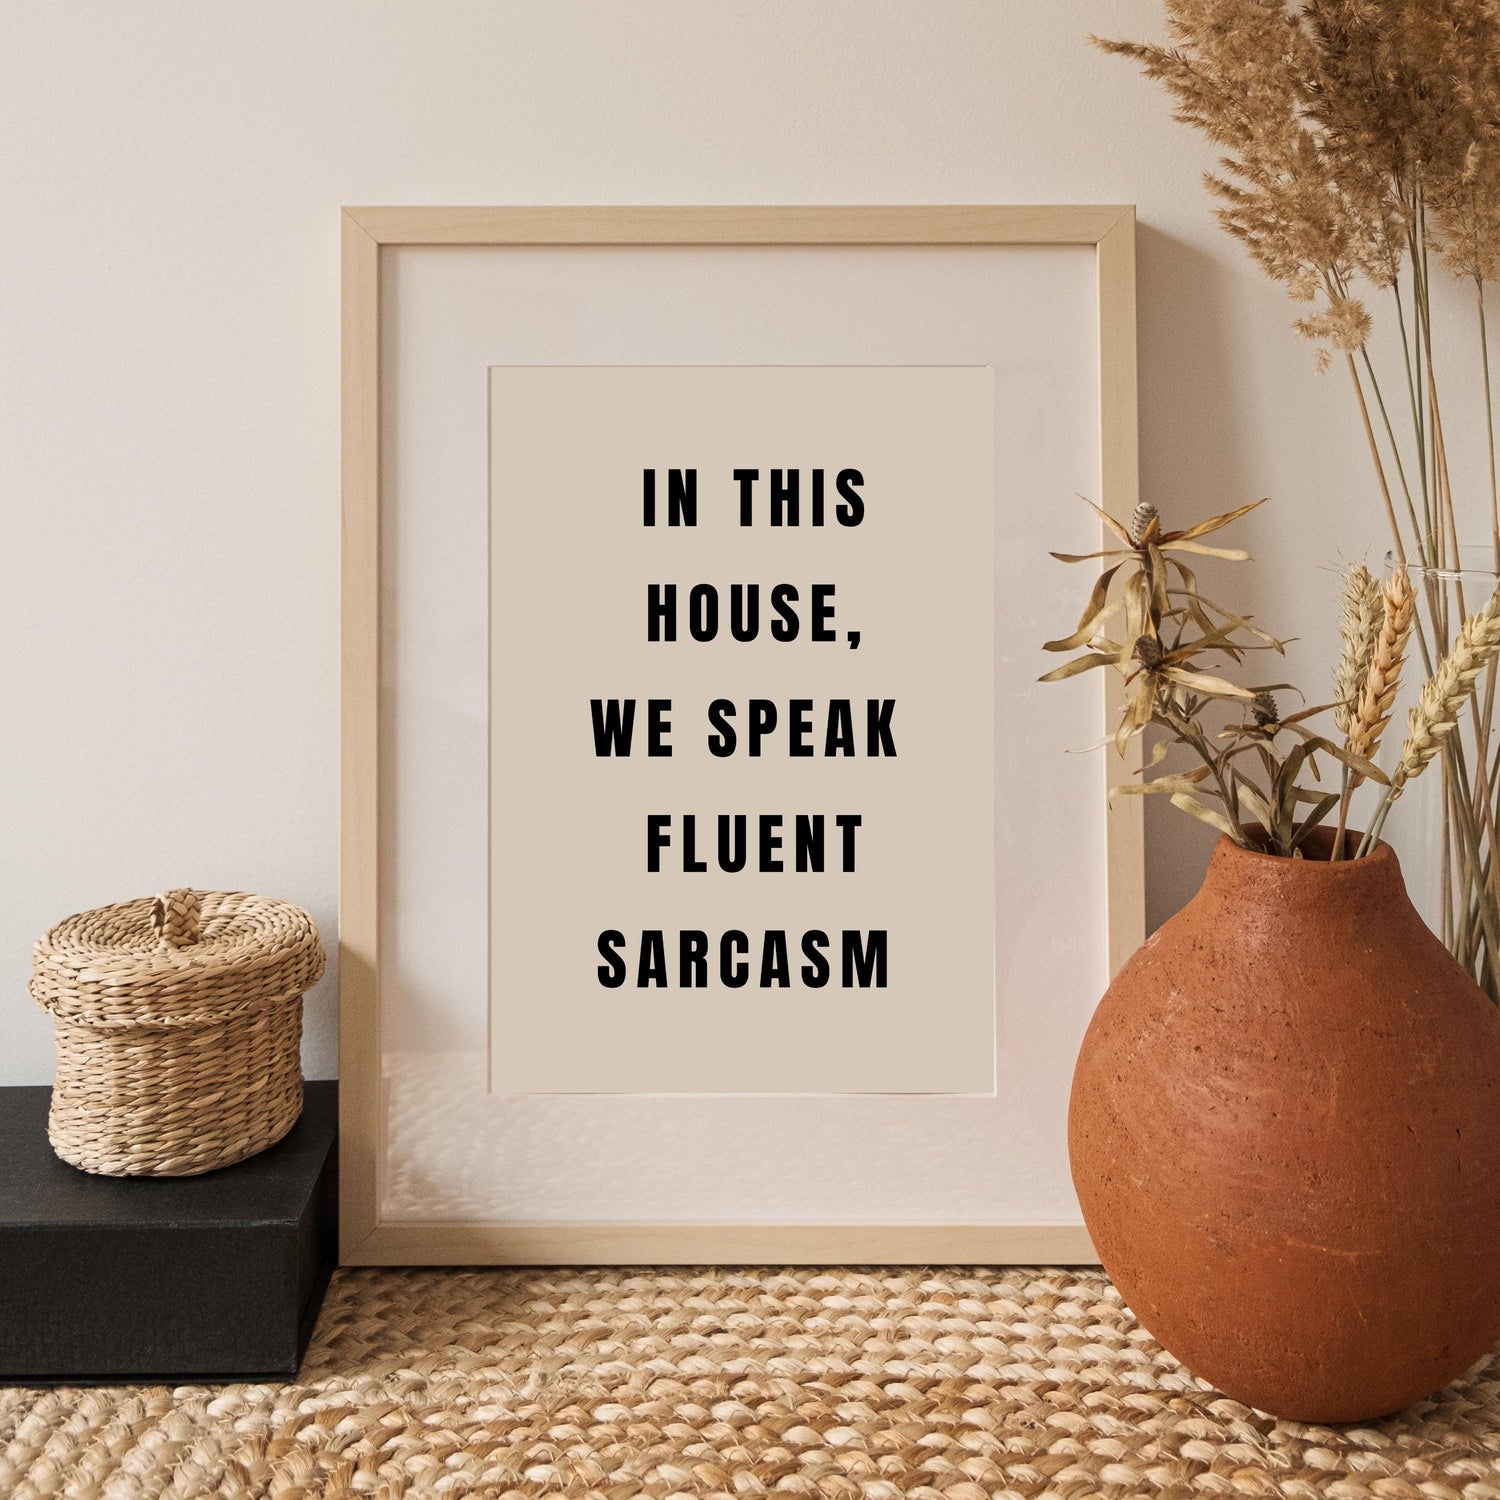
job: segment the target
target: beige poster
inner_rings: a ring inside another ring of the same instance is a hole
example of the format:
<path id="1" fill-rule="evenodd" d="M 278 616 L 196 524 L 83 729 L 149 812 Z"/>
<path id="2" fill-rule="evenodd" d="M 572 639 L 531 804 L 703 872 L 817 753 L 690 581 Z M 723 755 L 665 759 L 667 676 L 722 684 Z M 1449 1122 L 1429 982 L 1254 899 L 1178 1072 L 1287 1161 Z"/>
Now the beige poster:
<path id="1" fill-rule="evenodd" d="M 506 1093 L 988 1093 L 994 1088 L 993 381 L 988 368 L 508 367 L 491 369 L 491 904 L 489 1021 L 491 1090 Z"/>

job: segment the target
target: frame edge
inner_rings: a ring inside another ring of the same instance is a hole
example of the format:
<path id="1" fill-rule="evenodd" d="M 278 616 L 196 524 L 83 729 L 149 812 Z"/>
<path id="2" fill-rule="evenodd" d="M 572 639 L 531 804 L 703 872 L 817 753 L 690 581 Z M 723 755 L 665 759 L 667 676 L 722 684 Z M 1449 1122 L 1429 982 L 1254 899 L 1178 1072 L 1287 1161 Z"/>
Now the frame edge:
<path id="1" fill-rule="evenodd" d="M 1122 214 L 1098 242 L 1099 399 L 1101 508 L 1120 523 L 1127 525 L 1140 498 L 1136 302 L 1136 227 L 1133 207 Z M 1144 797 L 1110 797 L 1115 770 L 1132 780 L 1142 770 L 1142 744 L 1138 736 L 1130 741 L 1122 760 L 1104 748 L 1103 786 L 1106 808 L 1108 967 L 1112 978 L 1146 939 L 1144 859 Z M 1124 688 L 1116 676 L 1107 673 L 1105 691 L 1106 730 L 1124 709 Z M 1102 546 L 1114 544 L 1101 526 Z"/>
<path id="2" fill-rule="evenodd" d="M 343 213 L 381 245 L 516 245 L 739 244 L 747 245 L 848 244 L 1099 244 L 1124 217 L 1133 218 L 1133 207 L 1125 205 L 871 205 L 465 206 L 350 206 Z"/>
<path id="3" fill-rule="evenodd" d="M 909 1265 L 1096 1265 L 1099 1259 L 1085 1228 L 1073 1225 L 801 1225 L 518 1223 L 504 1226 L 417 1222 L 383 1224 L 342 1261 L 360 1265 Z"/>
<path id="4" fill-rule="evenodd" d="M 379 244 L 346 212 L 342 222 L 342 472 L 340 885 L 339 892 L 339 1138 L 340 1260 L 346 1264 L 376 1230 L 379 1168 L 378 809 L 380 665 L 379 308 Z"/>
<path id="5" fill-rule="evenodd" d="M 339 930 L 340 1265 L 386 1265 L 852 1263 L 1097 1264 L 1097 1254 L 1083 1225 L 978 1225 L 404 1224 L 379 1221 L 381 1097 L 379 1014 L 378 714 L 380 681 L 380 249 L 381 245 L 589 244 L 879 245 L 892 244 L 1077 245 L 1097 251 L 1101 506 L 1126 521 L 1139 496 L 1135 297 L 1135 208 L 1127 205 L 916 205 L 756 207 L 744 206 L 345 207 L 342 212 L 343 561 Z M 1145 937 L 1143 817 L 1138 798 L 1110 807 L 1105 773 L 1109 969 L 1111 976 Z M 1139 767 L 1139 744 L 1134 741 L 1126 773 Z M 1120 688 L 1108 684 L 1106 712 Z"/>

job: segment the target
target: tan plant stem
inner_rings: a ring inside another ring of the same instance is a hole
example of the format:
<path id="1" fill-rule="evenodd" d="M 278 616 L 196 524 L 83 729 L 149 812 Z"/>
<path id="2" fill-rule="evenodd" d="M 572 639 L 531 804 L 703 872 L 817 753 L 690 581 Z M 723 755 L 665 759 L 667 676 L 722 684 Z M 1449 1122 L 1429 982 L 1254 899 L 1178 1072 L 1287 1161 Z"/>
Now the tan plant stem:
<path id="1" fill-rule="evenodd" d="M 1419 544 L 1429 562 L 1433 560 L 1430 552 L 1432 525 L 1426 471 L 1426 443 L 1421 402 L 1418 395 L 1421 382 L 1421 350 L 1417 335 L 1408 329 L 1405 309 L 1398 281 L 1393 288 L 1396 302 L 1398 325 L 1405 361 L 1408 400 L 1417 460 L 1416 469 L 1423 502 L 1423 522 L 1415 526 Z M 1413 296 L 1415 300 L 1418 274 L 1413 254 Z"/>
<path id="2" fill-rule="evenodd" d="M 1336 832 L 1330 856 L 1330 862 L 1338 862 L 1344 858 L 1348 816 L 1351 796 L 1354 789 L 1353 774 L 1348 766 L 1342 766 Z"/>
<path id="3" fill-rule="evenodd" d="M 1177 710 L 1176 706 L 1167 700 L 1158 704 L 1157 711 L 1165 725 L 1174 731 L 1194 752 L 1209 769 L 1231 825 L 1239 829 L 1239 804 L 1224 776 L 1218 759 L 1197 725 Z M 1245 840 L 1237 832 L 1235 841 L 1244 846 Z"/>
<path id="4" fill-rule="evenodd" d="M 1492 534 L 1493 563 L 1496 573 L 1500 576 L 1500 462 L 1497 458 L 1491 366 L 1487 328 L 1486 301 L 1483 281 L 1476 276 L 1475 280 L 1486 424 L 1488 472 L 1490 492 L 1490 511 Z"/>
<path id="5" fill-rule="evenodd" d="M 1457 939 L 1453 873 L 1451 779 L 1445 764 L 1442 774 L 1443 815 L 1442 819 L 1440 864 L 1441 874 L 1441 911 L 1440 916 L 1445 944 L 1452 952 Z"/>
<path id="6" fill-rule="evenodd" d="M 1486 301 L 1483 278 L 1476 275 L 1474 279 L 1476 295 L 1486 427 L 1486 448 L 1490 495 L 1490 513 L 1492 536 L 1492 564 L 1496 575 L 1500 577 L 1500 464 L 1497 459 L 1491 364 L 1487 328 Z M 1496 703 L 1497 683 L 1500 679 L 1500 662 L 1492 662 L 1486 672 L 1484 698 L 1479 722 L 1487 726 L 1492 723 Z M 1492 888 L 1493 898 L 1500 903 L 1500 871 L 1491 859 L 1491 880 L 1497 883 Z M 1490 787 L 1496 787 L 1497 777 L 1492 767 L 1489 776 Z M 1496 846 L 1492 837 L 1491 848 Z"/>
<path id="7" fill-rule="evenodd" d="M 1363 383 L 1350 355 L 1348 366 L 1379 485 L 1390 531 L 1393 551 L 1400 566 L 1409 567 L 1408 552 L 1396 514 L 1364 392 Z M 1372 393 L 1383 418 L 1388 439 L 1397 453 L 1397 469 L 1402 478 L 1403 492 L 1411 521 L 1419 568 L 1425 581 L 1430 562 L 1409 488 L 1405 485 L 1394 434 L 1376 373 L 1366 351 L 1361 351 Z M 1422 619 L 1419 613 L 1413 627 L 1425 673 L 1430 674 L 1433 669 L 1433 656 Z"/>
<path id="8" fill-rule="evenodd" d="M 1467 617 L 1468 611 L 1462 577 L 1462 558 L 1459 546 L 1446 446 L 1430 342 L 1430 322 L 1424 318 L 1429 340 L 1427 362 L 1434 476 L 1434 494 L 1442 527 L 1446 528 L 1454 569 L 1454 595 L 1461 617 Z M 1474 794 L 1471 800 L 1470 817 L 1473 803 L 1481 809 L 1484 835 L 1491 849 L 1500 845 L 1488 771 L 1489 750 L 1488 719 L 1481 711 L 1478 693 L 1471 688 L 1469 696 L 1472 712 L 1470 721 L 1475 740 Z M 1461 739 L 1455 735 L 1444 754 L 1459 755 L 1462 766 Z M 1495 662 L 1493 656 L 1485 669 L 1487 675 L 1493 676 Z"/>
<path id="9" fill-rule="evenodd" d="M 1346 364 L 1355 392 L 1366 437 L 1393 540 L 1393 547 L 1401 566 L 1407 566 L 1408 560 L 1389 485 L 1361 380 L 1352 354 L 1346 353 Z"/>

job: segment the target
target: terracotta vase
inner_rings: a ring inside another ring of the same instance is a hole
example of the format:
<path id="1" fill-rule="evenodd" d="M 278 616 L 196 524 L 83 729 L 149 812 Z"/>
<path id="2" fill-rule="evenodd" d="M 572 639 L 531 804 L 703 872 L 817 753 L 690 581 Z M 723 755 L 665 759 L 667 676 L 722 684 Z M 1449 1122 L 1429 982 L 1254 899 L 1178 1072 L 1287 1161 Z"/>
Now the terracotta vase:
<path id="1" fill-rule="evenodd" d="M 1331 1422 L 1376 1418 L 1425 1397 L 1465 1371 L 1500 1338 L 1500 1014 L 1420 919 L 1407 896 L 1395 854 L 1384 844 L 1360 861 L 1290 860 L 1244 850 L 1221 838 L 1200 893 L 1126 964 L 1100 1004 L 1082 1046 L 1073 1084 L 1069 1134 L 1073 1175 L 1089 1230 L 1105 1267 L 1141 1323 L 1183 1364 L 1226 1394 L 1278 1417 Z"/>

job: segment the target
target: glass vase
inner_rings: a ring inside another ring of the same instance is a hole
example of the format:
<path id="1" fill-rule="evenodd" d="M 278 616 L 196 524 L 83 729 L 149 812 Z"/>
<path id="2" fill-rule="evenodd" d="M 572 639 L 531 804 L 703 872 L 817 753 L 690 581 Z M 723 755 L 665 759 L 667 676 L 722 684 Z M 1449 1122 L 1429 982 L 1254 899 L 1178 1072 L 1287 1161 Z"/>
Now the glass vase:
<path id="1" fill-rule="evenodd" d="M 1412 899 L 1426 922 L 1493 1001 L 1500 1002 L 1500 872 L 1494 859 L 1500 844 L 1500 738 L 1496 731 L 1500 698 L 1500 674 L 1493 663 L 1479 678 L 1440 759 L 1412 784 L 1393 809 L 1383 834 L 1400 856 Z M 1416 620 L 1401 692 L 1380 760 L 1388 768 L 1395 763 L 1406 728 L 1407 710 L 1417 702 L 1421 687 L 1453 644 L 1464 619 L 1482 609 L 1500 585 L 1496 546 L 1489 544 L 1458 547 L 1456 564 L 1424 565 L 1409 557 L 1407 566 L 1416 595 Z M 1398 560 L 1388 552 L 1385 565 L 1392 570 Z"/>

